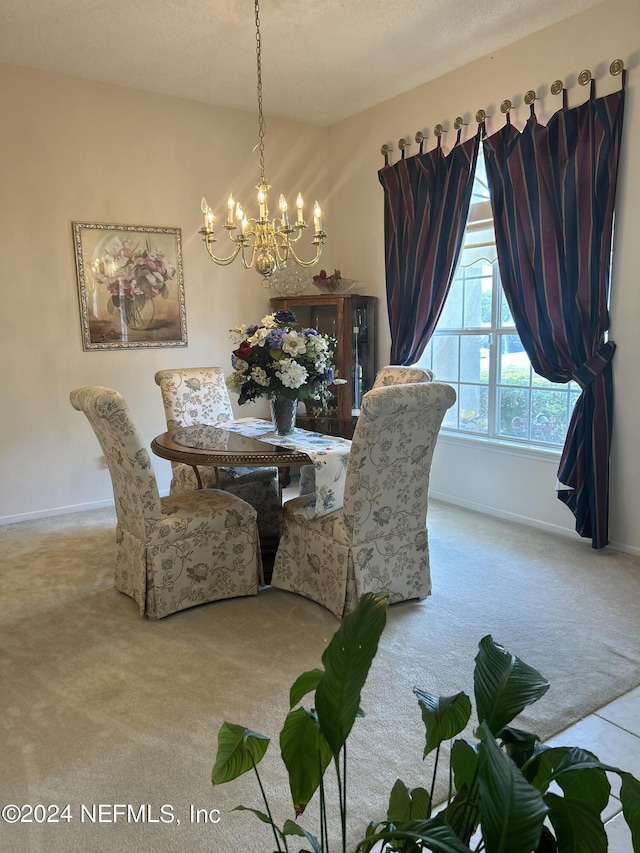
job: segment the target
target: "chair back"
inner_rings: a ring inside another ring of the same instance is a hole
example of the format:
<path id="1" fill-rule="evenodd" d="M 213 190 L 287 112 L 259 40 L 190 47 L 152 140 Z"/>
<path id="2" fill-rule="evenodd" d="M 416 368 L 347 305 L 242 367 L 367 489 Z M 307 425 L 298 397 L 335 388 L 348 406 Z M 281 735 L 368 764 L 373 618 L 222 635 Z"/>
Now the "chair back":
<path id="1" fill-rule="evenodd" d="M 430 471 L 435 444 L 446 410 L 455 403 L 456 393 L 452 387 L 442 383 L 422 382 L 376 388 L 364 395 L 359 419 L 354 432 L 346 474 L 343 517 L 353 545 L 381 537 L 413 530 L 426 523 Z"/>
<path id="2" fill-rule="evenodd" d="M 142 541 L 148 541 L 148 521 L 158 522 L 161 517 L 161 504 L 156 480 L 148 453 L 132 420 L 125 400 L 116 390 L 98 386 L 83 386 L 72 391 L 70 395 L 71 404 L 76 410 L 84 412 L 94 431 L 106 458 L 114 494 L 116 513 L 120 526 Z"/>
<path id="3" fill-rule="evenodd" d="M 413 367 L 406 367 L 398 365 L 388 365 L 379 370 L 374 381 L 373 388 L 409 383 L 424 382 L 428 382 L 433 380 L 433 374 L 432 370 Z"/>
<path id="4" fill-rule="evenodd" d="M 218 366 L 204 368 L 183 368 L 158 371 L 155 375 L 155 380 L 161 390 L 167 425 L 169 430 L 179 427 L 197 424 L 209 424 L 217 420 L 229 420 L 233 418 L 233 412 L 222 369 Z"/>

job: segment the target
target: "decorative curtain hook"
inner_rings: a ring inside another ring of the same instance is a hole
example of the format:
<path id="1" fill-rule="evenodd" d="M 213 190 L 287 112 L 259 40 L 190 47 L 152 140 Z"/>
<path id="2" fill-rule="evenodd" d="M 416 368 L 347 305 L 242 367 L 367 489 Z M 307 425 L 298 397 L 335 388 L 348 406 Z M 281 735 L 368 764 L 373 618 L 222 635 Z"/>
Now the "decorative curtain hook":
<path id="1" fill-rule="evenodd" d="M 381 148 L 381 153 L 385 159 L 385 166 L 389 166 L 389 159 L 388 154 L 393 150 L 392 145 L 384 143 Z"/>
<path id="2" fill-rule="evenodd" d="M 401 155 L 402 159 L 405 159 L 405 148 L 411 145 L 410 139 L 402 137 L 398 141 L 398 145 L 400 152 L 401 150 Z"/>
<path id="3" fill-rule="evenodd" d="M 512 108 L 512 102 L 508 99 L 504 99 L 500 106 L 501 113 L 506 114 L 506 120 L 507 124 L 510 124 L 510 111 Z"/>
<path id="4" fill-rule="evenodd" d="M 419 153 L 423 154 L 423 142 L 428 136 L 421 131 L 417 131 L 415 135 L 415 140 L 419 145 Z"/>
<path id="5" fill-rule="evenodd" d="M 563 109 L 567 109 L 567 93 L 562 80 L 558 79 L 551 84 L 550 90 L 552 95 L 559 95 L 562 91 L 563 101 Z"/>
<path id="6" fill-rule="evenodd" d="M 609 73 L 613 76 L 617 76 L 623 72 L 624 68 L 624 62 L 620 59 L 615 59 L 610 65 L 609 69 Z"/>

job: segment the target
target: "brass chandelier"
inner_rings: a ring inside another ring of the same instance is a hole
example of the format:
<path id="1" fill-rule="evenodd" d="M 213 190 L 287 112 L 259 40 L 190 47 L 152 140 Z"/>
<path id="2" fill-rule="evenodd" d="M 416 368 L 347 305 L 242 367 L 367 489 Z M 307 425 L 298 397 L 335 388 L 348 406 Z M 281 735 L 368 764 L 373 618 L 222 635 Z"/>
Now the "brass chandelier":
<path id="1" fill-rule="evenodd" d="M 254 268 L 268 282 L 270 276 L 290 259 L 302 267 L 310 267 L 318 261 L 327 236 L 322 227 L 321 210 L 316 200 L 313 211 L 314 235 L 311 242 L 315 247 L 315 257 L 307 261 L 301 259 L 297 254 L 294 247 L 308 226 L 304 219 L 302 195 L 298 194 L 296 204 L 296 220 L 290 225 L 287 200 L 280 194 L 279 203 L 280 216 L 269 220 L 268 199 L 269 185 L 265 174 L 264 155 L 265 124 L 262 100 L 261 50 L 259 0 L 255 0 L 257 84 L 259 142 L 257 146 L 259 153 L 260 179 L 256 187 L 259 213 L 257 218 L 247 218 L 242 206 L 230 195 L 227 204 L 227 219 L 223 226 L 235 247 L 229 256 L 220 258 L 214 254 L 212 245 L 216 240 L 213 227 L 214 215 L 205 198 L 200 201 L 204 222 L 201 232 L 209 255 L 214 262 L 220 265 L 229 265 L 240 255 L 244 268 Z"/>

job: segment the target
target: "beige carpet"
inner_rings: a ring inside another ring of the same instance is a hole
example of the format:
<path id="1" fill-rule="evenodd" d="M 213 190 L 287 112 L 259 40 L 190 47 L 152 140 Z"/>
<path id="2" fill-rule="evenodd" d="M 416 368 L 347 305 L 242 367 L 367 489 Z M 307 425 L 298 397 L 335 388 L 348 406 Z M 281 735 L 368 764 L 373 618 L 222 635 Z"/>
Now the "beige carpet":
<path id="1" fill-rule="evenodd" d="M 0 528 L 1 803 L 70 805 L 70 822 L 0 824 L 0 850 L 15 853 L 214 851 L 218 853 L 270 853 L 275 849 L 268 829 L 250 815 L 229 811 L 238 803 L 262 808 L 254 780 L 250 776 L 215 789 L 209 784 L 218 727 L 224 719 L 244 724 L 275 738 L 262 767 L 279 821 L 291 816 L 276 738 L 287 710 L 288 688 L 300 671 L 319 665 L 321 653 L 339 623 L 314 603 L 277 590 L 265 589 L 256 597 L 206 605 L 154 622 L 140 620 L 135 603 L 112 589 L 113 515 L 109 509 Z M 394 605 L 361 703 L 368 716 L 357 722 L 349 752 L 352 833 L 361 833 L 369 817 L 383 817 L 389 790 L 398 776 L 411 785 L 424 784 L 423 729 L 412 686 L 445 694 L 472 689 L 473 660 L 479 639 L 486 633 L 541 671 L 552 682 L 550 692 L 519 721 L 547 738 L 640 683 L 640 560 L 613 552 L 593 552 L 588 542 L 558 537 L 433 502 L 428 514 L 434 594 L 425 602 Z M 114 816 L 113 804 L 146 805 L 146 824 Z M 221 810 L 218 823 L 191 823 L 189 807 Z M 172 806 L 173 823 L 158 823 L 162 806 Z M 91 823 L 87 814 L 103 803 L 102 822 Z"/>

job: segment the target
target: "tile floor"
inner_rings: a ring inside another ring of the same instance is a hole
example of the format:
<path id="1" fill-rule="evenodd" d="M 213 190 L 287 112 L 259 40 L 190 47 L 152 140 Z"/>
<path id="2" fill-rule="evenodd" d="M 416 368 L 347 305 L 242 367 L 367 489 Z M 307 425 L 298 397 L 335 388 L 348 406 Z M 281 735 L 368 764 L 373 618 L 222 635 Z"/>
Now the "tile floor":
<path id="1" fill-rule="evenodd" d="M 589 716 L 578 722 L 550 740 L 549 744 L 578 746 L 594 753 L 602 762 L 610 764 L 633 774 L 636 778 L 640 778 L 640 686 Z M 630 831 L 622 815 L 620 801 L 616 796 L 619 792 L 619 778 L 614 774 L 609 774 L 613 792 L 605 814 L 610 853 L 633 853 Z"/>
<path id="2" fill-rule="evenodd" d="M 554 745 L 578 746 L 592 752 L 603 762 L 629 772 L 640 780 L 640 686 L 562 732 L 548 742 Z M 618 796 L 620 784 L 619 779 L 615 774 L 610 774 L 612 793 L 610 801 L 603 815 L 609 842 L 609 853 L 633 853 L 630 831 L 623 817 Z M 283 499 L 287 500 L 298 495 L 298 479 L 294 476 L 289 486 L 283 490 Z"/>

